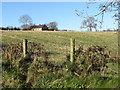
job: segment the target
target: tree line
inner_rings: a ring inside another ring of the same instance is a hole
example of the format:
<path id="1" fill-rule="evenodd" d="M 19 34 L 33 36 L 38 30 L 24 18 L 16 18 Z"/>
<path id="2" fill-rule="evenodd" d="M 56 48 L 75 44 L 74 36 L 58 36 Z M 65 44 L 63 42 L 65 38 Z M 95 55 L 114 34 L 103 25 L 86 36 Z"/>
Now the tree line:
<path id="1" fill-rule="evenodd" d="M 33 23 L 32 18 L 28 15 L 22 15 L 21 17 L 20 15 L 19 21 L 18 19 L 19 23 L 21 23 L 23 24 L 19 27 L 7 26 L 9 27 L 0 27 L 0 30 L 31 30 L 31 27 L 36 25 L 34 24 Z M 44 24 L 51 30 L 58 30 L 58 29 L 57 25 L 58 26 L 57 22 L 53 21 L 54 22 L 51 22 L 47 24 Z"/>
<path id="2" fill-rule="evenodd" d="M 22 23 L 21 28 L 24 30 L 29 30 L 31 26 L 35 26 L 35 24 L 33 24 L 32 18 L 28 15 L 22 15 L 21 17 L 20 15 L 19 22 Z M 58 29 L 57 25 L 58 26 L 57 22 L 53 21 L 54 22 L 51 22 L 45 25 L 50 29 L 57 30 L 58 30 Z"/>
<path id="3" fill-rule="evenodd" d="M 0 30 L 21 30 L 21 28 L 17 27 L 0 27 Z"/>

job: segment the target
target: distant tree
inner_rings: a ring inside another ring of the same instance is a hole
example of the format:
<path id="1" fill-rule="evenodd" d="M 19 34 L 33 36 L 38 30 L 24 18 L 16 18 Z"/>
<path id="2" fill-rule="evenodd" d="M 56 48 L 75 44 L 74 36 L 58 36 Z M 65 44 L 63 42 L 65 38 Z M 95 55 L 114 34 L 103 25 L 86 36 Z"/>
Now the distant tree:
<path id="1" fill-rule="evenodd" d="M 49 22 L 51 23 L 47 24 L 48 28 L 51 29 L 58 30 L 57 25 L 58 25 L 57 22 Z"/>
<path id="2" fill-rule="evenodd" d="M 6 30 L 10 30 L 10 28 L 8 27 L 6 27 Z"/>
<path id="3" fill-rule="evenodd" d="M 21 26 L 23 29 L 29 29 L 32 24 L 32 18 L 28 15 L 23 15 L 19 18 L 19 22 L 24 24 Z"/>
<path id="4" fill-rule="evenodd" d="M 8 26 L 8 28 L 7 26 L 8 30 L 13 30 L 13 26 Z"/>
<path id="5" fill-rule="evenodd" d="M 96 24 L 97 21 L 94 16 L 89 16 L 87 12 L 86 13 L 84 12 L 80 12 L 77 10 L 75 10 L 77 16 L 78 16 L 84 19 L 82 22 L 82 24 L 80 28 L 88 28 L 90 32 L 91 30 L 92 32 L 93 27 L 97 32 L 97 22 Z"/>
<path id="6" fill-rule="evenodd" d="M 22 26 L 21 24 L 21 28 L 24 30 L 29 30 L 31 25 L 27 24 L 23 24 Z"/>
<path id="7" fill-rule="evenodd" d="M 94 22 L 96 22 L 95 18 L 91 17 L 89 17 L 85 20 L 83 20 L 82 25 L 80 28 L 89 28 L 89 32 L 90 30 L 91 32 L 93 27 L 97 32 L 96 26 L 97 28 L 97 24 Z"/>

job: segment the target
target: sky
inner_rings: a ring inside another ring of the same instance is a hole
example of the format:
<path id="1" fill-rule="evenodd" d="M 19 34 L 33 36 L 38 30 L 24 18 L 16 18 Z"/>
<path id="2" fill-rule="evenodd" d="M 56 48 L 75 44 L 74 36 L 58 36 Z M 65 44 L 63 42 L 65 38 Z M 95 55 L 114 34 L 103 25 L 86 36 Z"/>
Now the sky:
<path id="1" fill-rule="evenodd" d="M 75 10 L 78 10 L 80 12 L 84 12 L 85 14 L 83 16 L 91 16 L 96 14 L 99 13 L 99 7 L 98 9 L 99 4 L 104 3 L 102 2 L 98 2 L 93 4 L 89 4 L 85 2 L 2 2 L 2 22 L 0 23 L 0 27 L 3 26 L 3 27 L 10 26 L 14 26 L 19 27 L 23 24 L 19 22 L 19 20 L 20 16 L 24 15 L 28 15 L 32 18 L 33 24 L 47 24 L 54 21 L 58 23 L 58 29 L 63 30 L 69 30 L 84 31 L 88 29 L 81 29 L 80 27 L 82 24 L 82 20 L 83 22 L 84 18 L 77 16 Z M 114 25 L 115 19 L 111 17 L 113 16 L 115 12 L 111 12 L 113 13 L 106 13 L 104 17 L 104 21 L 103 25 L 101 29 L 98 27 L 99 30 L 114 29 L 118 28 L 116 22 Z M 100 20 L 101 16 L 97 17 L 95 18 Z M 91 8 L 86 8 L 88 6 Z"/>

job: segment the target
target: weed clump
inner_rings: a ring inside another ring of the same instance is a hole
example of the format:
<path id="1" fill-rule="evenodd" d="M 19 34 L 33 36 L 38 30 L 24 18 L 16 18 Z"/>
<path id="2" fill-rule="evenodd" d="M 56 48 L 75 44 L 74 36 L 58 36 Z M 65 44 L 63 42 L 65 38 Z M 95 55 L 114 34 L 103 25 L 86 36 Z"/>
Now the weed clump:
<path id="1" fill-rule="evenodd" d="M 49 62 L 49 56 L 48 58 L 49 53 L 44 50 L 42 45 L 38 43 L 32 42 L 28 42 L 28 46 L 27 53 L 26 57 L 23 57 L 22 43 L 14 44 L 2 47 L 1 49 L 3 53 L 2 54 L 3 58 L 2 63 L 3 69 L 3 80 L 2 84 L 3 88 L 11 88 L 9 87 L 16 88 L 47 88 L 66 88 L 70 87 L 77 88 L 85 88 L 90 86 L 92 81 L 89 77 L 104 73 L 107 68 L 109 68 L 107 64 L 107 63 L 112 62 L 116 60 L 116 58 L 112 58 L 110 52 L 105 48 L 107 47 L 93 46 L 89 47 L 86 49 L 83 48 L 83 46 L 80 46 L 75 52 L 75 62 L 71 63 L 72 62 L 68 61 L 65 62 L 61 65 L 56 65 L 51 62 Z M 101 77 L 96 77 L 95 83 L 96 81 L 100 79 L 101 81 L 105 79 L 105 80 L 110 79 L 105 77 L 104 78 L 100 76 Z M 68 56 L 67 55 L 69 61 L 69 55 Z"/>
<path id="2" fill-rule="evenodd" d="M 3 53 L 2 54 L 3 59 L 2 63 L 3 67 L 3 87 L 9 87 L 26 88 L 31 88 L 36 86 L 40 81 L 42 77 L 54 72 L 58 71 L 62 69 L 62 66 L 60 65 L 55 65 L 48 61 L 48 55 L 43 48 L 43 47 L 44 46 L 39 43 L 32 42 L 28 42 L 27 45 L 28 46 L 27 53 L 26 57 L 23 56 L 23 50 L 22 43 L 12 44 L 11 44 L 7 46 L 3 46 L 1 49 Z M 10 76 L 8 77 L 5 75 L 9 74 Z M 7 84 L 5 83 L 9 83 L 9 85 Z M 12 84 L 12 85 L 10 84 L 11 82 Z M 15 75 L 12 74 L 14 73 Z M 17 82 L 14 82 L 15 81 Z"/>
<path id="3" fill-rule="evenodd" d="M 108 68 L 108 65 L 107 64 L 111 62 L 116 60 L 117 62 L 117 58 L 112 58 L 111 56 L 111 52 L 109 50 L 108 51 L 106 47 L 97 46 L 93 46 L 89 47 L 86 49 L 83 48 L 83 46 L 80 46 L 75 52 L 75 57 L 74 55 L 75 59 L 75 62 L 67 66 L 69 66 L 68 68 L 77 75 L 81 77 L 85 77 L 93 74 L 103 74 L 105 73 L 107 68 Z M 70 57 L 68 54 L 67 58 L 69 61 L 69 57 Z"/>

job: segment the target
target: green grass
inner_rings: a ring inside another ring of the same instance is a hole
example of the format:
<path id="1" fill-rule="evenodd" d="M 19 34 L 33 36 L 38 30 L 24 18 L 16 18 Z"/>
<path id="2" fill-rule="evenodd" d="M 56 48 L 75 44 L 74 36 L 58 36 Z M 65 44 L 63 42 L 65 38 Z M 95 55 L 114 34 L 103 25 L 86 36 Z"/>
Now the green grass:
<path id="1" fill-rule="evenodd" d="M 76 42 L 76 50 L 79 46 L 80 45 L 84 45 L 85 48 L 91 45 L 107 46 L 108 49 L 113 52 L 113 56 L 116 55 L 117 51 L 117 47 L 118 41 L 117 32 L 71 32 L 63 32 L 57 31 L 59 32 L 35 31 L 2 31 L 2 43 L 3 45 L 7 45 L 13 43 L 21 42 L 24 39 L 28 39 L 28 41 L 32 41 L 41 43 L 43 46 L 44 44 L 43 48 L 48 52 L 50 52 L 49 57 L 49 61 L 51 61 L 55 63 L 53 64 L 59 65 L 66 61 L 66 55 L 68 55 L 70 50 L 70 38 L 75 38 Z M 72 76 L 71 72 L 59 71 L 58 72 L 48 73 L 43 74 L 45 75 L 38 77 L 40 78 L 37 84 L 35 84 L 35 87 L 40 88 L 38 87 L 46 88 L 44 87 L 51 88 L 64 88 L 68 87 L 77 88 L 85 88 L 83 87 L 92 88 L 116 88 L 118 85 L 118 77 L 113 75 L 114 76 L 107 76 L 107 78 L 105 78 L 102 76 L 96 75 L 98 76 L 89 76 L 85 79 L 77 77 L 79 76 L 73 75 Z M 16 83 L 18 82 L 11 79 L 16 76 L 16 72 L 12 73 L 4 72 L 4 76 L 3 80 L 9 80 L 4 83 L 9 84 L 10 84 L 10 87 L 18 87 L 19 83 Z M 114 66 L 110 63 L 109 62 L 110 69 L 117 72 L 118 70 L 118 65 Z M 13 81 L 10 81 L 11 80 Z M 87 81 L 84 81 L 85 80 Z M 13 83 L 10 83 L 11 82 Z"/>
<path id="2" fill-rule="evenodd" d="M 22 41 L 24 39 L 28 39 L 30 41 L 35 41 L 40 43 L 44 45 L 44 49 L 45 47 L 46 51 L 51 52 L 50 59 L 52 61 L 64 61 L 66 57 L 66 54 L 68 54 L 70 50 L 70 38 L 75 38 L 76 42 L 76 48 L 80 45 L 84 45 L 84 47 L 87 47 L 91 45 L 96 45 L 105 46 L 105 45 L 107 46 L 109 50 L 113 51 L 115 54 L 117 51 L 117 41 L 118 43 L 117 36 L 117 32 L 51 32 L 47 31 L 43 32 L 39 31 L 3 31 L 2 34 L 2 44 L 5 45 L 9 43 L 14 43 Z"/>

